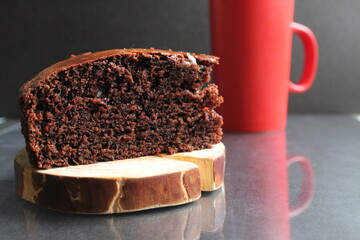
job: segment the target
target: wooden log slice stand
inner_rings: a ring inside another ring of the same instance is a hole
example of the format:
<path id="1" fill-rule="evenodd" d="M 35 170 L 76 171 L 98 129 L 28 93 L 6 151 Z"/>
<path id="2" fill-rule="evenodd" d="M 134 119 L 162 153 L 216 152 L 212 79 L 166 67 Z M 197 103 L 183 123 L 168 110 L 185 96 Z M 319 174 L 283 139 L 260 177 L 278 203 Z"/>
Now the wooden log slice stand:
<path id="1" fill-rule="evenodd" d="M 201 191 L 211 191 L 219 188 L 223 184 L 225 161 L 225 147 L 221 142 L 210 149 L 199 150 L 191 152 L 168 155 L 150 156 L 124 160 L 97 163 L 93 164 L 46 169 L 37 169 L 31 165 L 25 150 L 20 151 L 15 158 L 15 169 L 16 191 L 21 198 L 41 206 L 61 211 L 82 214 L 106 214 L 136 211 L 183 204 L 200 199 Z"/>

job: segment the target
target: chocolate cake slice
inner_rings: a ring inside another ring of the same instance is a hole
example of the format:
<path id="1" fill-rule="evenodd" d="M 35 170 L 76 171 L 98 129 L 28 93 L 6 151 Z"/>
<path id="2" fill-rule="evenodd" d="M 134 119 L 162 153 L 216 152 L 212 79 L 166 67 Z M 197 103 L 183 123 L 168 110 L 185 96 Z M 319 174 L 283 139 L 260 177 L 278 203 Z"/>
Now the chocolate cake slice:
<path id="1" fill-rule="evenodd" d="M 172 153 L 212 147 L 211 145 L 219 143 L 222 135 L 222 117 L 213 110 L 222 103 L 222 98 L 218 94 L 217 86 L 213 84 L 204 87 L 205 82 L 209 82 L 212 67 L 218 63 L 218 57 L 180 52 L 151 49 L 118 49 L 75 56 L 46 68 L 31 80 L 23 85 L 20 91 L 19 101 L 21 112 L 22 132 L 25 137 L 27 151 L 32 164 L 40 168 L 83 164 L 139 157 L 161 153 Z"/>

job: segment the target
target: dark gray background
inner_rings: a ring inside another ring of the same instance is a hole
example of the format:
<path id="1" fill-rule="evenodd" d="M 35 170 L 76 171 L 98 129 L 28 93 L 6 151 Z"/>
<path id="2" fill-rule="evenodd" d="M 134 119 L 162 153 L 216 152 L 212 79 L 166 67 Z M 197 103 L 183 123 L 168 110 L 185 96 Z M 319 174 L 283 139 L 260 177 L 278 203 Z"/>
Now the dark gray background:
<path id="1" fill-rule="evenodd" d="M 30 79 L 44 68 L 73 54 L 117 48 L 144 47 L 166 48 L 202 53 L 210 53 L 210 46 L 208 12 L 208 0 L 98 0 L 17 1 L 0 1 L 0 116 L 17 117 L 17 93 L 21 84 Z M 320 58 L 318 75 L 314 86 L 310 91 L 302 95 L 292 95 L 290 99 L 290 112 L 307 113 L 360 113 L 359 75 L 360 71 L 359 61 L 360 19 L 360 0 L 298 0 L 296 3 L 295 20 L 308 26 L 316 33 L 320 48 Z M 301 72 L 302 62 L 302 46 L 296 37 L 294 41 L 292 79 L 296 80 Z"/>

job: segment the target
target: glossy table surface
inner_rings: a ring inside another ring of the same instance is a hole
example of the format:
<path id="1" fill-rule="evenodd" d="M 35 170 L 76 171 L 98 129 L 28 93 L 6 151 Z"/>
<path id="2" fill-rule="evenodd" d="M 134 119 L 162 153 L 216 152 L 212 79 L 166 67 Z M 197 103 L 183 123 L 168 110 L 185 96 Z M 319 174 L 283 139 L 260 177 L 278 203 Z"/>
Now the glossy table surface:
<path id="1" fill-rule="evenodd" d="M 227 149 L 227 161 L 224 187 L 212 193 L 204 193 L 199 201 L 181 206 L 134 213 L 110 215 L 79 215 L 67 214 L 42 208 L 16 197 L 14 189 L 13 158 L 16 152 L 25 146 L 18 122 L 9 121 L 0 125 L 0 239 L 163 239 L 318 239 L 360 239 L 360 148 L 360 117 L 347 115 L 290 115 L 286 132 L 258 134 L 245 134 L 226 132 L 223 139 Z"/>

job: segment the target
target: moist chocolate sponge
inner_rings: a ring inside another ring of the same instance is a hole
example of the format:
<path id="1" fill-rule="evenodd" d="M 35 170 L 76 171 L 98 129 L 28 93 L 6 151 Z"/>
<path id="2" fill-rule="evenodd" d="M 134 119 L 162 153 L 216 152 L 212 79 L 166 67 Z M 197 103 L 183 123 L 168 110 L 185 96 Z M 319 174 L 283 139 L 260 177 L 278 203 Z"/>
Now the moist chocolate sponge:
<path id="1" fill-rule="evenodd" d="M 75 56 L 46 68 L 31 80 L 23 85 L 20 91 L 19 101 L 21 113 L 22 132 L 25 138 L 27 151 L 32 164 L 40 168 L 46 168 L 109 161 L 163 153 L 172 153 L 208 148 L 213 144 L 219 143 L 222 135 L 222 117 L 213 110 L 224 101 L 218 94 L 217 85 L 211 84 L 204 88 L 204 84 L 209 81 L 212 67 L 218 63 L 218 57 L 180 52 L 151 49 L 118 49 Z"/>

